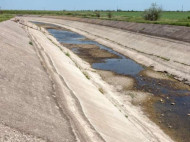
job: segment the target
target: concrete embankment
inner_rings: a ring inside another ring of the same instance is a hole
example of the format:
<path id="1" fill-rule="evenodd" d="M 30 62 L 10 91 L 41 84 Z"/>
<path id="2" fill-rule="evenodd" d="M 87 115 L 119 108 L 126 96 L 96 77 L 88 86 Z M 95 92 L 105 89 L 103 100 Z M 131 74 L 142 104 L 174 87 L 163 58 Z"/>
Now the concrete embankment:
<path id="1" fill-rule="evenodd" d="M 97 86 L 92 82 L 99 82 L 109 94 L 114 97 L 115 92 L 111 92 L 111 89 L 106 84 L 92 69 L 87 63 L 83 61 L 74 54 L 57 42 L 54 37 L 53 37 L 42 28 L 38 28 L 34 25 L 30 23 L 22 21 L 21 24 L 25 25 L 32 38 L 37 45 L 45 59 L 47 58 L 49 60 L 45 60 L 49 66 L 55 81 L 57 82 L 58 89 L 63 94 L 56 97 L 61 101 L 65 99 L 67 103 L 62 105 L 66 105 L 69 111 L 69 116 L 71 116 L 74 124 L 79 124 L 75 127 L 80 130 L 79 134 L 81 133 L 85 135 L 91 141 L 101 141 L 103 140 L 112 142 L 113 141 L 125 142 L 127 141 L 131 142 L 146 141 L 172 141 L 169 137 L 162 132 L 158 126 L 157 126 L 148 119 L 136 107 L 132 107 L 130 103 L 126 103 L 126 111 L 128 116 L 126 117 L 124 113 L 112 101 L 115 101 L 112 99 L 108 100 L 107 96 L 102 94 Z M 25 20 L 33 21 L 51 22 L 49 23 L 55 24 L 55 22 L 48 21 L 56 19 L 51 19 L 47 20 L 41 19 L 26 18 Z M 65 91 L 64 86 L 65 84 L 68 91 Z M 90 80 L 88 80 L 88 72 L 90 75 Z M 64 27 L 65 25 L 59 24 Z M 72 103 L 74 98 L 74 104 Z"/>
<path id="2" fill-rule="evenodd" d="M 60 19 L 64 19 L 67 20 L 83 22 L 87 23 L 94 24 L 111 27 L 121 29 L 139 33 L 161 37 L 167 37 L 165 38 L 175 39 L 181 41 L 190 42 L 190 27 L 178 26 L 167 25 L 153 24 L 140 23 L 136 23 L 121 21 L 105 20 L 95 19 L 83 18 L 71 17 L 53 16 L 42 16 L 45 17 Z"/>
<path id="3" fill-rule="evenodd" d="M 102 44 L 112 48 L 117 51 L 133 59 L 139 63 L 144 64 L 142 65 L 153 67 L 157 71 L 163 71 L 173 75 L 178 79 L 187 83 L 190 83 L 190 61 L 188 60 L 190 53 L 190 44 L 186 42 L 183 42 L 166 38 L 162 38 L 143 34 L 131 32 L 129 31 L 103 26 L 81 22 L 68 20 L 64 20 L 47 18 L 33 18 L 29 20 L 39 20 L 52 23 L 64 25 L 65 27 L 70 29 L 92 39 L 94 39 Z"/>
<path id="4" fill-rule="evenodd" d="M 73 142 L 76 141 L 75 135 L 71 128 L 71 125 L 67 116 L 64 109 L 60 109 L 55 98 L 54 99 L 55 91 L 53 87 L 53 83 L 54 84 L 47 73 L 43 62 L 41 62 L 36 53 L 32 42 L 28 35 L 24 30 L 21 25 L 12 21 L 8 21 L 0 23 L 0 90 L 0 141 L 4 142 L 5 141 L 33 142 L 52 141 L 60 142 L 67 141 Z"/>

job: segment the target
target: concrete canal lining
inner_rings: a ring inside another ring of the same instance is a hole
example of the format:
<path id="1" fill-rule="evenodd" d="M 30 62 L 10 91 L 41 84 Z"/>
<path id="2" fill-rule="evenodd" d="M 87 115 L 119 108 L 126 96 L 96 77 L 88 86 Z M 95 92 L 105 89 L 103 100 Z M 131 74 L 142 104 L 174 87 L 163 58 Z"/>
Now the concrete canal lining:
<path id="1" fill-rule="evenodd" d="M 66 26 L 74 31 L 91 38 L 103 44 L 108 46 L 121 53 L 133 59 L 139 63 L 149 66 L 154 67 L 154 70 L 159 71 L 164 71 L 177 77 L 177 79 L 182 80 L 188 84 L 190 81 L 190 61 L 188 60 L 190 53 L 190 44 L 186 42 L 181 42 L 181 41 L 164 38 L 151 36 L 138 33 L 130 32 L 125 30 L 117 29 L 109 27 L 86 23 L 82 22 L 65 20 L 46 18 L 33 18 L 35 17 L 27 19 L 34 20 L 43 21 Z"/>
<path id="2" fill-rule="evenodd" d="M 137 141 L 173 141 L 169 137 L 162 132 L 159 128 L 146 117 L 142 113 L 140 110 L 133 106 L 132 107 L 130 103 L 126 103 L 124 108 L 120 108 L 120 100 L 111 99 L 111 97 L 116 97 L 114 92 L 112 90 L 105 82 L 101 80 L 97 74 L 92 71 L 92 70 L 86 63 L 70 52 L 64 47 L 59 44 L 53 37 L 42 28 L 36 28 L 33 24 L 25 22 L 21 20 L 21 24 L 29 28 L 29 33 L 36 37 L 34 41 L 40 42 L 42 47 L 46 49 L 46 51 L 54 62 L 54 64 L 58 70 L 60 70 L 61 75 L 66 81 L 75 93 L 81 105 L 82 105 L 83 111 L 87 118 L 98 133 L 107 141 L 113 141 L 117 140 L 126 142 L 126 140 L 130 142 L 132 141 L 136 142 Z M 80 72 L 74 73 L 78 63 L 84 70 L 90 74 L 90 80 L 85 80 L 81 78 L 86 78 L 83 73 L 81 77 Z M 111 96 L 104 95 L 98 90 L 97 85 L 92 81 L 95 81 L 102 85 L 105 90 Z M 72 58 L 72 61 L 66 58 L 58 52 L 62 51 L 61 50 L 67 53 L 68 52 Z M 85 89 L 87 84 L 89 90 L 91 82 L 95 88 L 99 92 L 95 91 L 90 91 L 91 93 Z M 100 116 L 105 118 L 103 120 L 110 123 L 100 123 Z M 95 97 L 92 102 L 92 98 L 84 97 L 84 93 L 86 94 L 85 96 L 93 95 Z M 102 104 L 104 109 L 100 109 L 94 110 L 96 104 L 98 109 Z M 82 79 L 83 84 L 78 84 L 76 80 Z M 128 117 L 130 118 L 126 118 L 125 113 L 127 112 Z M 49 44 L 49 39 L 53 44 Z M 89 107 L 90 104 L 94 106 L 93 107 Z M 61 47 L 60 51 L 57 47 Z M 102 99 L 94 99 L 98 97 Z M 105 99 L 109 99 L 108 103 Z M 40 21 L 39 19 L 35 21 Z M 41 22 L 46 22 L 45 20 Z M 60 55 L 58 59 L 58 54 Z M 117 118 L 117 121 L 114 120 Z M 138 133 L 138 135 L 133 135 L 136 134 Z M 105 108 L 109 107 L 109 109 Z"/>

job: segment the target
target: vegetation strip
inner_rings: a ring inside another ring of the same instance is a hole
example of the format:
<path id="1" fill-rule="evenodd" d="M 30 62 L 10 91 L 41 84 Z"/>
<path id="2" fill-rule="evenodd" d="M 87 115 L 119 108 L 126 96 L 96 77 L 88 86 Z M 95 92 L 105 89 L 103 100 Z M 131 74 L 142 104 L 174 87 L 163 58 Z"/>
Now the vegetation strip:
<path id="1" fill-rule="evenodd" d="M 8 20 L 14 17 L 14 15 L 10 14 L 0 14 L 0 22 Z"/>
<path id="2" fill-rule="evenodd" d="M 66 10 L 60 11 L 52 11 L 34 10 L 3 10 L 3 13 L 9 15 L 19 15 L 21 16 L 26 14 L 31 15 L 39 15 L 43 16 L 47 15 L 56 16 L 64 16 L 75 17 L 88 18 L 92 18 L 108 20 L 124 21 L 131 22 L 141 23 L 158 24 L 172 25 L 185 26 L 190 27 L 190 11 L 162 11 L 161 13 L 161 17 L 157 21 L 153 21 L 145 20 L 143 16 L 144 16 L 144 12 L 142 11 L 124 11 L 120 10 L 116 11 L 92 11 L 88 10 L 80 11 L 64 11 Z"/>

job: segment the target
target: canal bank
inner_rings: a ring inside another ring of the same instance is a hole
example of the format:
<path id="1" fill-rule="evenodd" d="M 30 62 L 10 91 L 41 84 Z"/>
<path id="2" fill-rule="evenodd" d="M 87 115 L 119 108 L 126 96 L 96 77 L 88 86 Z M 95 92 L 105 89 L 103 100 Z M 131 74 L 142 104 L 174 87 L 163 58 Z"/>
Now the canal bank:
<path id="1" fill-rule="evenodd" d="M 157 97 L 151 97 L 152 101 L 148 100 L 142 100 L 138 102 L 140 104 L 135 103 L 136 105 L 140 105 L 144 103 L 145 112 L 149 112 L 151 120 L 153 115 L 155 120 L 167 133 L 172 134 L 173 137 L 179 141 L 185 142 L 190 140 L 190 120 L 188 115 L 190 107 L 190 89 L 188 85 L 182 84 L 176 80 L 170 78 L 166 79 L 157 79 L 148 77 L 139 73 L 148 69 L 139 64 L 117 52 L 116 52 L 109 48 L 90 40 L 85 40 L 85 37 L 70 31 L 64 30 L 48 29 L 48 32 L 52 34 L 59 42 L 64 44 L 64 46 L 69 48 L 76 54 L 83 59 L 90 63 L 91 63 L 91 67 L 95 69 L 114 72 L 116 76 L 121 75 L 123 79 L 125 76 L 133 78 L 135 82 L 134 86 L 130 90 L 140 91 L 153 94 Z M 117 83 L 117 85 L 122 86 L 121 91 L 125 94 L 129 87 L 124 84 Z M 102 77 L 106 80 L 110 79 L 105 73 L 104 75 L 99 72 Z M 98 50 L 102 50 L 104 56 L 99 56 Z M 95 50 L 92 46 L 93 45 L 100 47 Z M 115 83 L 116 79 L 109 83 L 111 84 Z M 133 99 L 135 92 L 130 95 Z M 112 56 L 107 56 L 108 52 L 112 54 Z M 88 48 L 84 47 L 87 43 Z M 163 76 L 167 76 L 167 74 L 162 74 Z M 94 61 L 88 61 L 94 59 Z M 152 112 L 150 113 L 150 109 Z"/>
<path id="2" fill-rule="evenodd" d="M 99 85 L 101 84 L 104 91 L 109 92 L 108 96 L 114 94 L 110 90 L 109 86 L 106 86 L 106 82 L 102 81 L 99 77 L 89 65 L 67 49 L 59 44 L 56 39 L 46 32 L 46 30 L 42 28 L 39 28 L 29 23 L 20 23 L 25 27 L 27 32 L 32 36 L 33 43 L 37 43 L 36 49 L 45 60 L 41 63 L 49 64 L 47 70 L 52 72 L 53 78 L 52 77 L 54 83 L 55 81 L 56 93 L 54 97 L 58 100 L 60 107 L 67 110 L 67 114 L 70 118 L 71 122 L 75 127 L 77 132 L 77 135 L 81 141 L 93 141 L 97 142 L 101 141 L 112 142 L 118 141 L 123 142 L 129 141 L 130 142 L 137 142 L 141 141 L 145 142 L 150 141 L 164 141 L 171 142 L 172 140 L 166 135 L 159 130 L 153 123 L 148 121 L 141 115 L 139 113 L 136 108 L 130 107 L 128 114 L 129 118 L 127 120 L 122 108 L 118 109 L 119 104 L 113 98 L 114 104 L 106 95 L 101 93 Z M 99 83 L 98 84 L 94 84 L 93 80 L 94 81 Z M 144 123 L 148 123 L 148 128 Z"/>
<path id="3" fill-rule="evenodd" d="M 154 141 L 159 141 L 160 138 L 162 138 L 161 142 L 162 141 L 166 141 L 165 137 L 166 136 L 162 134 L 161 135 L 160 130 L 156 129 L 155 128 L 150 121 L 145 121 L 147 122 L 143 121 L 146 120 L 146 117 L 140 117 L 142 116 L 141 112 L 134 109 L 132 109 L 137 107 L 131 106 L 129 108 L 128 104 L 129 106 L 128 99 L 129 101 L 129 97 L 125 96 L 127 98 L 125 101 L 125 103 L 121 102 L 120 104 L 121 100 L 118 101 L 114 100 L 110 99 L 112 103 L 115 101 L 117 103 L 115 104 L 120 103 L 119 105 L 116 105 L 119 110 L 123 113 L 124 108 L 127 108 L 126 110 L 128 118 L 129 121 L 134 123 L 135 128 L 137 125 L 140 129 L 140 127 L 144 128 L 144 134 L 147 134 L 148 136 L 149 137 L 151 133 L 154 135 L 152 140 L 157 137 L 158 139 Z M 91 77 L 90 78 L 89 81 L 98 81 L 99 79 L 96 70 L 93 69 L 88 67 L 88 63 L 83 61 L 80 59 L 74 54 L 68 50 L 67 50 L 63 47 L 62 51 L 64 51 L 65 55 L 69 57 L 74 61 L 76 66 L 82 66 L 81 71 L 85 70 L 86 73 L 87 71 L 87 76 Z M 118 96 L 117 92 L 112 92 L 112 89 L 116 89 L 111 87 L 109 91 L 108 88 L 105 87 L 106 83 L 102 83 L 104 82 L 102 81 L 98 83 L 100 83 L 102 88 L 103 88 L 105 92 L 103 95 L 104 96 L 108 97 L 107 91 L 110 94 L 115 96 L 115 98 L 113 99 L 119 99 L 119 94 Z M 47 34 L 45 30 L 38 28 L 41 31 L 49 38 L 50 35 Z M 59 44 L 52 38 L 50 39 L 57 44 Z M 116 77 L 121 79 L 121 76 L 118 76 Z M 149 71 L 149 75 L 151 75 L 154 73 L 150 73 Z M 123 104 L 125 107 L 120 107 Z M 58 47 L 62 47 L 60 44 Z M 94 78 L 95 75 L 98 78 Z M 132 78 L 133 82 L 134 84 L 134 80 Z M 144 72 L 141 74 L 145 74 Z M 89 36 L 86 37 L 90 38 Z M 30 23 L 29 26 L 31 26 Z M 107 76 L 109 76 L 108 73 Z M 159 76 L 158 74 L 157 78 Z M 126 129 L 127 131 L 129 130 L 127 129 Z M 96 40 L 98 39 L 93 39 Z M 104 72 L 103 70 L 102 72 Z M 107 72 L 106 70 L 105 72 Z M 111 72 L 110 74 L 112 74 Z M 165 76 L 164 77 L 165 79 Z M 154 127 L 151 127 L 152 126 Z M 148 131 L 148 134 L 147 133 Z"/>
<path id="4" fill-rule="evenodd" d="M 113 49 L 118 52 L 123 54 L 127 56 L 141 64 L 151 67 L 156 71 L 160 71 L 165 72 L 172 75 L 177 79 L 186 83 L 190 83 L 190 63 L 188 59 L 190 52 L 189 48 L 190 44 L 186 42 L 183 42 L 178 40 L 174 40 L 166 38 L 157 37 L 149 35 L 145 35 L 137 32 L 132 32 L 125 30 L 118 29 L 99 25 L 86 23 L 84 22 L 72 21 L 61 19 L 55 19 L 39 17 L 32 17 L 33 20 L 40 21 L 44 21 L 50 23 L 54 23 L 60 25 L 87 37 L 96 41 Z M 25 17 L 25 19 L 29 18 L 30 17 Z"/>
<path id="5" fill-rule="evenodd" d="M 133 104 L 142 106 L 147 114 L 160 126 L 169 134 L 179 141 L 185 142 L 189 140 L 189 115 L 188 117 L 189 109 L 189 96 L 190 92 L 189 86 L 181 83 L 165 74 L 155 72 L 139 64 L 117 52 L 96 42 L 90 40 L 76 33 L 69 31 L 65 29 L 59 29 L 49 27 L 47 30 L 61 43 L 66 47 L 71 50 L 80 57 L 89 63 L 90 63 L 92 68 L 97 69 L 97 71 L 104 80 L 115 87 L 118 91 L 125 95 L 130 95 Z M 139 93 L 136 92 L 145 92 L 150 94 L 154 94 L 154 97 L 145 95 L 137 98 L 135 95 Z M 104 93 L 103 88 L 100 92 Z"/>

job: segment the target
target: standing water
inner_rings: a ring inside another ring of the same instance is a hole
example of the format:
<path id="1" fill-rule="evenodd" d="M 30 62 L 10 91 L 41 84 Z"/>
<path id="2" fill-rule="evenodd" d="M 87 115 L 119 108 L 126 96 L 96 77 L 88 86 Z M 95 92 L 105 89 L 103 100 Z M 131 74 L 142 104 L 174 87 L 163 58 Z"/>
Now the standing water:
<path id="1" fill-rule="evenodd" d="M 96 50 L 102 50 L 102 52 L 107 52 L 115 55 L 115 57 L 101 58 L 101 61 L 98 60 L 91 63 L 92 68 L 99 70 L 111 71 L 119 75 L 131 77 L 136 81 L 135 87 L 134 85 L 135 90 L 152 93 L 157 97 L 162 98 L 163 102 L 159 100 L 153 101 L 153 105 L 149 105 L 149 109 L 153 111 L 151 115 L 154 116 L 155 122 L 159 122 L 162 127 L 168 132 L 178 140 L 182 142 L 190 142 L 190 93 L 189 89 L 182 89 L 174 87 L 175 81 L 168 80 L 162 79 L 157 79 L 145 76 L 140 74 L 143 70 L 146 70 L 146 68 L 132 60 L 113 50 L 94 41 L 86 39 L 84 36 L 78 34 L 64 29 L 59 29 L 52 28 L 47 29 L 49 33 L 53 35 L 60 43 L 67 45 L 72 45 L 72 51 L 80 57 L 83 58 L 83 54 L 90 48 L 84 49 L 79 48 L 78 45 L 83 46 L 91 46 L 93 45 L 100 48 Z M 43 24 L 41 23 L 35 23 L 38 24 Z"/>

